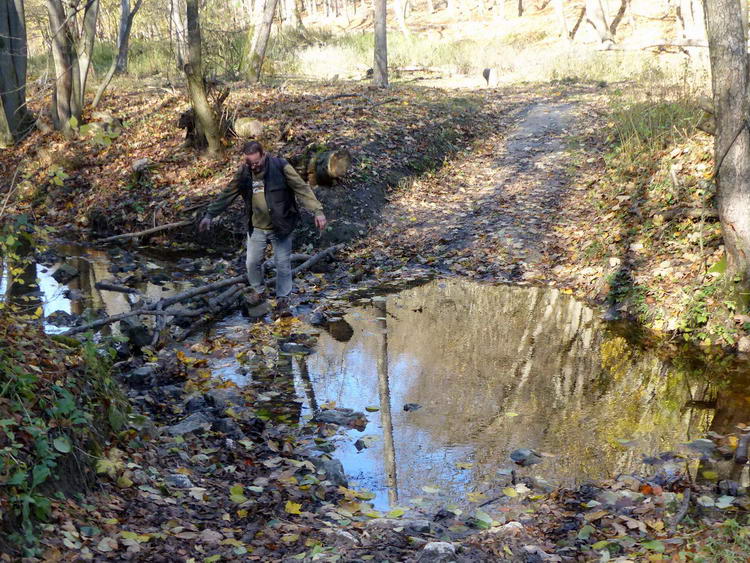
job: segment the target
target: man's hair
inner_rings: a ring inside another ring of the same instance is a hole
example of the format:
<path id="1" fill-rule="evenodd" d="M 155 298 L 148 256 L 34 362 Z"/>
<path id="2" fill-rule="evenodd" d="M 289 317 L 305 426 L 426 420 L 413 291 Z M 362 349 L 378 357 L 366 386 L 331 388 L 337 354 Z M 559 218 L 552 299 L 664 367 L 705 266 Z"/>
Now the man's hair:
<path id="1" fill-rule="evenodd" d="M 242 154 L 246 155 L 258 153 L 263 155 L 264 150 L 261 144 L 257 141 L 249 141 L 245 142 L 242 148 Z"/>

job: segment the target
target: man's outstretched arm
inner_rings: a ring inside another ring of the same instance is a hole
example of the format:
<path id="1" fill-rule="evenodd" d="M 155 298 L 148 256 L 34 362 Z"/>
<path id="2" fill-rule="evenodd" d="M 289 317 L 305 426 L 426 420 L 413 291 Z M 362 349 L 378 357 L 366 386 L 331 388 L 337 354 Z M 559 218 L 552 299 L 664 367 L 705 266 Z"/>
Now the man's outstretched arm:
<path id="1" fill-rule="evenodd" d="M 235 175 L 228 185 L 207 208 L 204 216 L 199 225 L 199 231 L 202 232 L 210 228 L 212 220 L 226 210 L 240 194 L 240 187 L 241 183 L 242 169 L 240 169 Z"/>

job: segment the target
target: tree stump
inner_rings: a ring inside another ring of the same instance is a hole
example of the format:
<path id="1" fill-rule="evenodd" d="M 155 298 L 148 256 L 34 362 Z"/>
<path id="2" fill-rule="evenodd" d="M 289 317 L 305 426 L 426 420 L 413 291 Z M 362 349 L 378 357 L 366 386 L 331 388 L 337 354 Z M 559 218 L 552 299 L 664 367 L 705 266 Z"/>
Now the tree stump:
<path id="1" fill-rule="evenodd" d="M 335 180 L 343 177 L 351 166 L 352 160 L 351 154 L 346 149 L 340 149 L 316 153 L 309 159 L 307 168 L 308 174 L 308 181 L 311 186 L 320 185 L 328 186 L 332 185 Z"/>
<path id="2" fill-rule="evenodd" d="M 498 79 L 497 70 L 494 68 L 485 68 L 482 74 L 486 81 L 488 87 L 496 87 L 498 83 Z"/>

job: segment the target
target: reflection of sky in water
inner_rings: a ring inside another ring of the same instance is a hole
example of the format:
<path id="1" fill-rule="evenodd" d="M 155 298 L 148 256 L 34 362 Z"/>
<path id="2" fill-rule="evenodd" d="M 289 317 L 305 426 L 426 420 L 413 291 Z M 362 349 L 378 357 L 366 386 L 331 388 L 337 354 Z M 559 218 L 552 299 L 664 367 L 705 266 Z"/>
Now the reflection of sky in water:
<path id="1" fill-rule="evenodd" d="M 323 333 L 319 347 L 319 352 L 308 359 L 308 367 L 318 404 L 334 401 L 337 406 L 350 408 L 367 413 L 368 425 L 364 432 L 348 429 L 344 439 L 338 439 L 335 455 L 343 464 L 351 484 L 372 491 L 377 496 L 371 502 L 379 509 L 386 509 L 390 506 L 386 476 L 385 453 L 381 412 L 366 412 L 366 406 L 380 406 L 378 387 L 377 360 L 363 346 L 355 344 L 341 356 L 330 355 L 331 350 L 326 348 L 326 342 L 331 338 Z M 422 486 L 434 486 L 440 489 L 439 496 L 459 500 L 467 493 L 471 472 L 457 468 L 455 463 L 471 461 L 472 448 L 466 445 L 439 444 L 427 431 L 411 424 L 415 416 L 441 416 L 426 406 L 416 411 L 403 411 L 403 405 L 413 401 L 410 392 L 414 375 L 420 369 L 419 362 L 408 354 L 389 354 L 388 366 L 397 474 L 398 502 L 406 503 L 410 498 L 421 497 L 428 501 L 431 496 L 422 490 Z M 366 322 L 364 329 L 351 340 L 361 344 L 366 340 L 380 339 L 382 331 L 373 317 L 368 319 L 360 311 L 346 317 L 351 321 L 355 319 Z M 369 447 L 357 452 L 354 442 L 363 436 L 376 436 L 376 441 Z"/>
<path id="2" fill-rule="evenodd" d="M 71 301 L 63 295 L 68 286 L 58 283 L 51 275 L 57 266 L 48 267 L 37 264 L 36 269 L 37 280 L 41 294 L 42 300 L 43 313 L 45 317 L 57 311 L 63 311 L 67 313 L 71 313 Z M 2 277 L 0 280 L 0 296 L 4 298 L 7 287 L 8 277 L 7 268 L 3 268 Z M 65 327 L 59 327 L 49 324 L 45 324 L 45 331 L 52 334 L 60 333 L 68 329 Z"/>
<path id="3" fill-rule="evenodd" d="M 123 293 L 95 289 L 95 282 L 114 279 L 114 275 L 108 271 L 113 261 L 106 252 L 99 250 L 76 245 L 65 245 L 59 248 L 60 255 L 65 256 L 64 261 L 69 261 L 81 272 L 67 284 L 60 284 L 51 276 L 62 263 L 61 261 L 50 266 L 36 264 L 36 276 L 42 300 L 43 313 L 46 318 L 57 311 L 80 314 L 85 308 L 91 307 L 104 310 L 109 316 L 131 310 L 131 298 Z M 169 296 L 186 287 L 186 282 L 169 282 L 159 285 L 146 281 L 134 285 L 147 297 L 154 300 Z M 147 262 L 148 269 L 152 271 L 163 268 L 168 271 L 172 269 L 168 263 L 157 260 Z M 3 267 L 0 282 L 0 298 L 4 298 L 7 287 L 8 275 L 7 268 Z M 45 322 L 45 331 L 54 334 L 66 331 L 69 327 L 59 327 Z M 74 301 L 63 295 L 71 287 L 80 297 Z M 147 324 L 153 319 L 147 319 Z"/>

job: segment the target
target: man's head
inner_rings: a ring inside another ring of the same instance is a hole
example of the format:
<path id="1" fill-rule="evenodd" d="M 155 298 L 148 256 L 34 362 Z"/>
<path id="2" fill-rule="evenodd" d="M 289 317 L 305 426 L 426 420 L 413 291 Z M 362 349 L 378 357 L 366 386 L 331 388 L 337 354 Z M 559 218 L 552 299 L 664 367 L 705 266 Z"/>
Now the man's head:
<path id="1" fill-rule="evenodd" d="M 244 143 L 242 151 L 244 162 L 250 167 L 253 172 L 261 172 L 265 165 L 265 153 L 261 144 L 255 140 Z"/>

